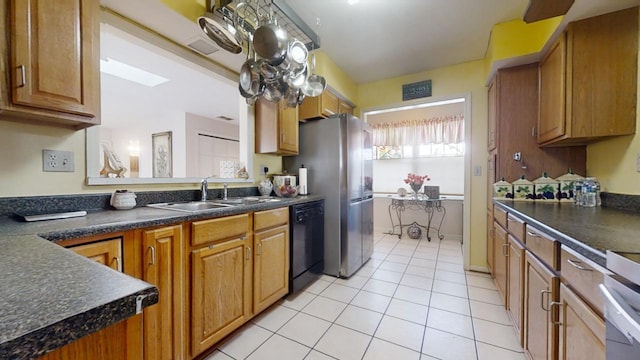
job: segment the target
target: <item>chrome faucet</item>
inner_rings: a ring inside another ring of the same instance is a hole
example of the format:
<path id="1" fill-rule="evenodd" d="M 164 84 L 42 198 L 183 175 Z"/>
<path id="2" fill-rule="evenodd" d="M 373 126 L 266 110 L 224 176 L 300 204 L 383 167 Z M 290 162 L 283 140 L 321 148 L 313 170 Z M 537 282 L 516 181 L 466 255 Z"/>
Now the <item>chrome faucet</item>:
<path id="1" fill-rule="evenodd" d="M 224 183 L 223 186 L 223 200 L 227 200 L 228 198 L 228 194 L 227 183 Z"/>
<path id="2" fill-rule="evenodd" d="M 215 177 L 216 176 L 210 176 L 203 178 L 201 181 L 201 201 L 207 201 L 208 183 L 208 179 Z"/>

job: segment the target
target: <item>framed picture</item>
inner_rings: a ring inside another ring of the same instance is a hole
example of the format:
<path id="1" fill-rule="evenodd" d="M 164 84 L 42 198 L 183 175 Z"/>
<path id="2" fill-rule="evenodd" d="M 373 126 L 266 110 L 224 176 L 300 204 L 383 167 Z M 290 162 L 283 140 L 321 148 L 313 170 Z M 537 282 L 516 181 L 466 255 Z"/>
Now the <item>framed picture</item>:
<path id="1" fill-rule="evenodd" d="M 427 195 L 429 199 L 439 199 L 440 197 L 440 193 L 439 186 L 424 186 L 424 191 L 425 195 Z"/>
<path id="2" fill-rule="evenodd" d="M 172 131 L 152 134 L 152 160 L 153 178 L 168 178 L 172 177 Z"/>

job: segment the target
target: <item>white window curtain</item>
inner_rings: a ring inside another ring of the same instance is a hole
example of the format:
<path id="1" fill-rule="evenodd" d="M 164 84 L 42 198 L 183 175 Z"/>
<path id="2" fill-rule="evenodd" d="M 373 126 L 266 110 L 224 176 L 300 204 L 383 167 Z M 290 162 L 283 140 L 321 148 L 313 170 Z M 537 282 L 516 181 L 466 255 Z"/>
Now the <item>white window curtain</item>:
<path id="1" fill-rule="evenodd" d="M 452 144 L 464 142 L 464 117 L 461 113 L 456 115 L 447 116 L 418 120 L 405 120 L 388 123 L 378 123 L 372 125 L 374 146 L 393 146 L 416 145 L 443 144 Z"/>

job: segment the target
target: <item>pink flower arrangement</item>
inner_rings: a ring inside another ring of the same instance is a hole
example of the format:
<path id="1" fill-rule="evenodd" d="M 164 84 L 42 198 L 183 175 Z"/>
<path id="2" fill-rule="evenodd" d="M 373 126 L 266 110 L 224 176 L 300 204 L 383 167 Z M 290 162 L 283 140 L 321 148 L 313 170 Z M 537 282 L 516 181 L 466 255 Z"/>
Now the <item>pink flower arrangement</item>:
<path id="1" fill-rule="evenodd" d="M 411 173 L 409 173 L 407 178 L 403 181 L 407 184 L 417 186 L 421 186 L 424 182 L 425 181 L 429 181 L 430 179 L 428 175 L 423 175 L 425 176 L 418 175 Z"/>

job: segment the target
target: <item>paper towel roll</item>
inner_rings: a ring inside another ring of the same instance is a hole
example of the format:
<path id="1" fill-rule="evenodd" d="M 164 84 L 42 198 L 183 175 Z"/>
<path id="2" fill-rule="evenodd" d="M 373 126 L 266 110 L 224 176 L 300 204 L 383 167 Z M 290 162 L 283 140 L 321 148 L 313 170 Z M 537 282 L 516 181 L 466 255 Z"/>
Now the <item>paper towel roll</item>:
<path id="1" fill-rule="evenodd" d="M 299 180 L 299 194 L 302 195 L 306 195 L 308 194 L 307 181 L 307 171 L 308 169 L 302 166 L 299 170 L 299 176 L 298 174 Z"/>

